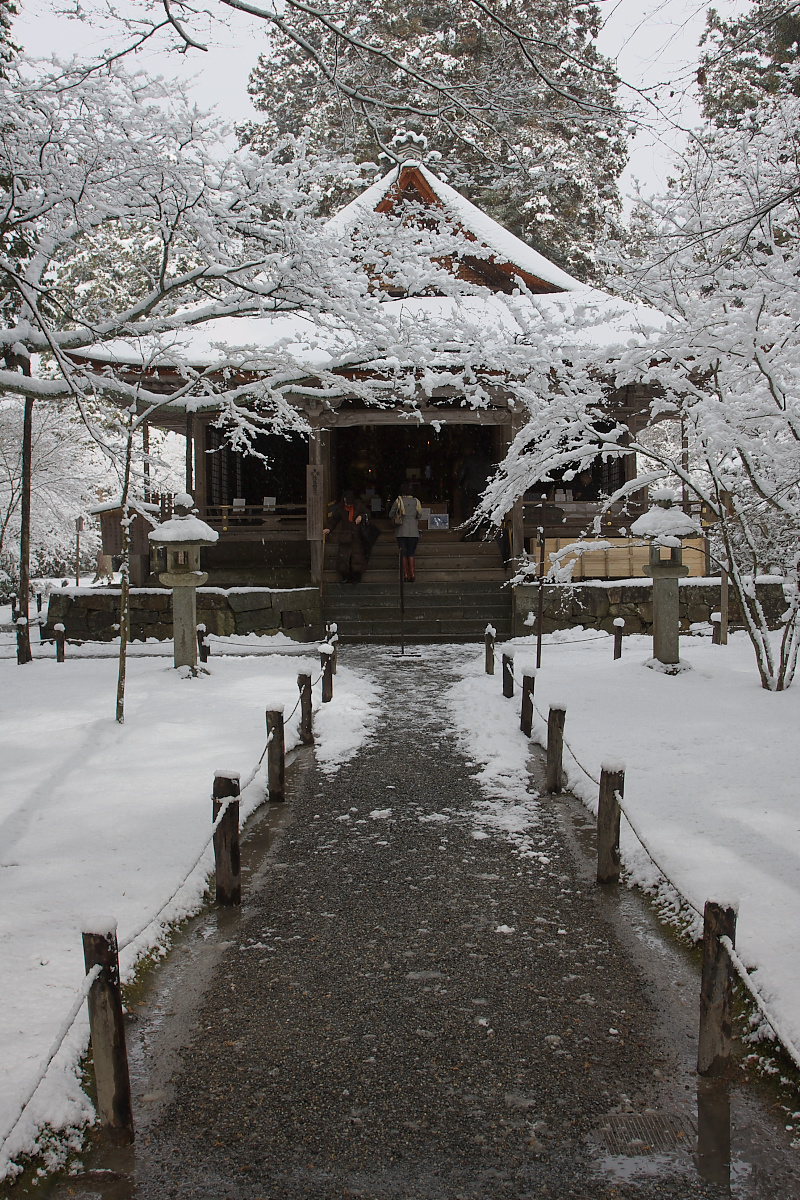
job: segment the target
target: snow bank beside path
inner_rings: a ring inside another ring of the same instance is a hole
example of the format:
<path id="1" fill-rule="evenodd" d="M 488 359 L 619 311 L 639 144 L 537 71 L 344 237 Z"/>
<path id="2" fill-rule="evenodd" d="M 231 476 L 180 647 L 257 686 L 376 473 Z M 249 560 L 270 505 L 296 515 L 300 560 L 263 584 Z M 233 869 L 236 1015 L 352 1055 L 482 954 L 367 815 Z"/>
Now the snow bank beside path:
<path id="1" fill-rule="evenodd" d="M 508 701 L 496 703 L 500 687 L 499 676 L 486 676 L 482 658 L 476 659 L 471 647 L 458 647 L 453 657 L 454 670 L 464 676 L 445 693 L 444 700 L 451 714 L 456 740 L 464 756 L 477 766 L 476 777 L 486 797 L 482 807 L 469 814 L 479 827 L 503 832 L 514 841 L 518 850 L 526 854 L 536 854 L 529 833 L 535 824 L 538 805 L 536 792 L 531 785 L 528 764 L 530 749 L 528 739 L 520 732 L 518 712 L 515 721 L 508 709 Z"/>
<path id="2" fill-rule="evenodd" d="M 670 678 L 642 666 L 653 650 L 650 638 L 626 636 L 622 660 L 612 660 L 612 639 L 546 639 L 534 690 L 539 716 L 532 736 L 546 744 L 546 716 L 551 701 L 567 705 L 565 739 L 585 769 L 597 779 L 603 762 L 622 761 L 626 769 L 624 803 L 639 831 L 680 891 L 701 911 L 706 898 L 739 901 L 737 947 L 765 1001 L 796 1044 L 800 1046 L 800 797 L 797 786 L 800 684 L 783 693 L 769 693 L 760 688 L 750 643 L 738 632 L 724 648 L 703 639 L 682 639 L 681 655 L 694 669 Z M 513 701 L 502 698 L 500 674 L 479 685 L 475 672 L 482 670 L 482 650 L 465 669 L 464 687 L 475 688 L 489 747 L 499 713 L 507 730 L 518 729 L 519 691 Z M 623 821 L 622 856 L 634 882 L 658 888 L 658 873 Z M 563 759 L 570 789 L 596 812 L 597 788 L 566 750 Z M 500 739 L 485 771 L 502 771 L 506 748 Z M 463 720 L 472 737 L 474 716 Z M 511 645 L 530 645 L 527 638 Z"/>
<path id="3" fill-rule="evenodd" d="M 80 933 L 84 920 L 111 914 L 117 919 L 121 944 L 158 910 L 191 869 L 211 831 L 211 786 L 215 770 L 239 771 L 245 784 L 265 747 L 265 709 L 285 706 L 288 749 L 297 743 L 297 673 L 319 674 L 317 659 L 293 654 L 262 658 L 217 658 L 210 661 L 211 675 L 188 681 L 161 659 L 134 659 L 129 663 L 125 725 L 113 721 L 117 664 L 112 660 L 55 663 L 39 660 L 22 669 L 11 663 L 0 664 L 0 758 L 4 766 L 0 786 L 0 956 L 3 966 L 3 1002 L 0 1013 L 0 1142 L 18 1112 L 19 1106 L 81 985 L 84 973 Z M 86 1005 L 0 1157 L 0 1179 L 12 1171 L 12 1157 L 33 1151 L 42 1126 L 63 1130 L 91 1119 L 91 1108 L 74 1071 L 87 1042 Z M 319 708 L 319 684 L 314 688 L 315 728 L 321 758 L 331 771 L 357 748 L 371 728 L 370 713 L 377 712 L 376 689 L 366 678 L 340 665 L 333 703 Z M 214 859 L 210 847 L 164 914 L 122 953 L 123 977 L 130 977 L 136 959 L 160 942 L 169 923 L 198 909 Z M 263 767 L 242 794 L 242 818 L 264 800 L 265 778 Z"/>

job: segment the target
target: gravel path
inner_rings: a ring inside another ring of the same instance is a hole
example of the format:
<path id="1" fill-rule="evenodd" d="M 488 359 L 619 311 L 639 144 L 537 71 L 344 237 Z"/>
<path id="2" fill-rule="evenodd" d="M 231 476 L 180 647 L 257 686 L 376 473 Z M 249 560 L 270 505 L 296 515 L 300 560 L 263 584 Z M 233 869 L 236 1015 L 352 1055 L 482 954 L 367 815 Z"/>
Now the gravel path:
<path id="1" fill-rule="evenodd" d="M 535 855 L 523 857 L 503 835 L 477 836 L 470 808 L 482 799 L 471 765 L 452 746 L 442 701 L 455 651 L 438 650 L 434 671 L 395 659 L 387 649 L 344 649 L 349 665 L 369 670 L 385 686 L 379 732 L 360 754 L 330 777 L 313 767 L 294 771 L 286 821 L 259 872 L 248 881 L 242 914 L 229 919 L 207 986 L 187 987 L 179 1023 L 185 1035 L 167 1091 L 144 1097 L 131 1182 L 119 1181 L 113 1195 L 162 1200 L 344 1200 L 459 1200 L 517 1198 L 687 1200 L 692 1197 L 791 1195 L 791 1181 L 779 1152 L 764 1170 L 753 1160 L 734 1170 L 733 1192 L 701 1179 L 694 1164 L 696 1101 L 686 1045 L 672 1045 L 648 975 L 620 932 L 619 902 L 602 899 L 569 848 L 560 801 L 540 805 Z M 164 1014 L 143 1033 L 145 1059 L 166 1053 Z M 96 1196 L 87 1179 L 63 1195 Z"/>

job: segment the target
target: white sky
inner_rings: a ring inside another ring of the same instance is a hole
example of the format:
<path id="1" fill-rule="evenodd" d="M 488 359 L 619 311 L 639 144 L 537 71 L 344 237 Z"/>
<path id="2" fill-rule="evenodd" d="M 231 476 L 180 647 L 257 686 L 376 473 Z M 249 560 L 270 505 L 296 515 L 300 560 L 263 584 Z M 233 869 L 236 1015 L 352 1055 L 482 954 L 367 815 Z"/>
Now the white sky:
<path id="1" fill-rule="evenodd" d="M 698 112 L 693 89 L 698 42 L 703 30 L 707 5 L 700 0 L 599 0 L 605 21 L 599 44 L 602 51 L 617 60 L 622 79 L 635 87 L 647 89 L 647 96 L 660 107 L 662 116 L 653 108 L 643 110 L 652 114 L 652 128 L 641 132 L 634 141 L 630 165 L 622 181 L 623 191 L 630 196 L 637 178 L 645 192 L 655 191 L 668 177 L 676 148 L 683 146 L 681 130 L 697 122 Z M 230 10 L 212 27 L 192 28 L 209 46 L 208 53 L 139 52 L 135 58 L 141 68 L 171 78 L 191 81 L 191 91 L 199 107 L 216 107 L 229 123 L 256 116 L 246 93 L 247 78 L 265 41 L 260 21 Z M 21 0 L 22 13 L 15 26 L 15 38 L 31 56 L 95 54 L 113 43 L 111 27 L 98 20 L 79 22 L 52 13 L 53 0 Z M 715 6 L 723 12 L 747 7 L 747 0 L 716 0 Z M 124 2 L 113 4 L 116 13 L 127 7 Z M 623 99 L 634 100 L 632 93 L 623 91 Z"/>

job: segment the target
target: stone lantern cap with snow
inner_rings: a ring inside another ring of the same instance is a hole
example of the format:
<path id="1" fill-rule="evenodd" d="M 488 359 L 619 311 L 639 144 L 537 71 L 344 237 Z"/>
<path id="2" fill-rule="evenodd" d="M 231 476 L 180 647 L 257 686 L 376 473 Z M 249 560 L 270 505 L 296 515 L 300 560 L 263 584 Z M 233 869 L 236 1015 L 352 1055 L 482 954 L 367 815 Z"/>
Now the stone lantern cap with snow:
<path id="1" fill-rule="evenodd" d="M 648 511 L 631 524 L 630 531 L 632 535 L 645 538 L 650 542 L 650 562 L 644 569 L 647 575 L 671 575 L 681 576 L 689 574 L 689 568 L 682 563 L 682 538 L 702 535 L 702 529 L 697 520 L 677 507 L 675 493 L 669 488 L 658 488 L 651 492 L 652 505 Z"/>
<path id="2" fill-rule="evenodd" d="M 218 541 L 219 534 L 197 516 L 192 497 L 185 492 L 174 497 L 174 515 L 148 534 L 150 542 L 166 549 L 166 571 L 159 574 L 160 581 L 167 587 L 199 587 L 206 581 L 207 575 L 200 570 L 200 548 L 205 545 L 212 545 Z"/>

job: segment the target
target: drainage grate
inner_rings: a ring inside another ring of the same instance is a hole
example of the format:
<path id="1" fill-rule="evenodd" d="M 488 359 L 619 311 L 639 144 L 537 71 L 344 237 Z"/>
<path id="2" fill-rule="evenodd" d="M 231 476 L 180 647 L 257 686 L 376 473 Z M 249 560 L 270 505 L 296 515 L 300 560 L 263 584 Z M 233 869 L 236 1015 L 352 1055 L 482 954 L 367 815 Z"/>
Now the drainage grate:
<path id="1" fill-rule="evenodd" d="M 623 1113 L 607 1116 L 595 1131 L 594 1138 L 606 1152 L 612 1155 L 639 1156 L 668 1153 L 683 1149 L 692 1151 L 695 1133 L 692 1123 L 678 1114 L 668 1113 Z"/>

